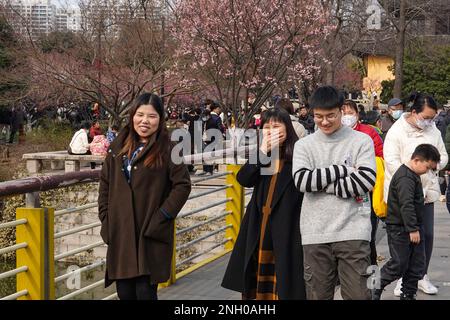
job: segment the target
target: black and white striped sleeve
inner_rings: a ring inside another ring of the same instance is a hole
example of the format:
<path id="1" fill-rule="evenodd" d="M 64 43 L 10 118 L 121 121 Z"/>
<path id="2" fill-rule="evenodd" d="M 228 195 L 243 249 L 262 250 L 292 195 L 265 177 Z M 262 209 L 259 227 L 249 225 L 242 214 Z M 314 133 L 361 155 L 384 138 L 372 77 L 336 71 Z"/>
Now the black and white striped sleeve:
<path id="1" fill-rule="evenodd" d="M 294 149 L 292 167 L 292 174 L 295 185 L 300 192 L 314 192 L 321 191 L 331 184 L 333 186 L 335 181 L 345 176 L 349 173 L 347 167 L 342 165 L 332 165 L 328 167 L 320 168 L 315 168 L 315 164 L 308 152 L 309 148 L 303 144 L 302 139 L 296 142 Z"/>
<path id="2" fill-rule="evenodd" d="M 332 165 L 332 166 L 324 168 L 309 169 L 304 167 L 296 169 L 296 171 L 293 171 L 293 176 L 295 184 L 297 188 L 300 192 L 314 192 L 321 191 L 327 187 L 328 185 L 333 183 L 342 177 L 347 176 L 348 172 L 346 166 L 340 165 Z"/>
<path id="3" fill-rule="evenodd" d="M 348 198 L 361 196 L 373 190 L 376 179 L 376 169 L 375 154 L 373 144 L 369 136 L 364 136 L 365 141 L 361 141 L 361 145 L 355 147 L 358 151 L 354 158 L 356 159 L 354 164 L 355 168 L 348 176 L 337 180 L 335 183 L 335 195 L 342 198 Z"/>
<path id="4" fill-rule="evenodd" d="M 371 168 L 362 166 L 358 168 L 358 170 L 353 172 L 347 177 L 342 178 L 338 179 L 335 183 L 335 195 L 342 198 L 349 198 L 363 195 L 367 193 L 372 190 L 375 184 L 376 178 L 376 171 Z"/>

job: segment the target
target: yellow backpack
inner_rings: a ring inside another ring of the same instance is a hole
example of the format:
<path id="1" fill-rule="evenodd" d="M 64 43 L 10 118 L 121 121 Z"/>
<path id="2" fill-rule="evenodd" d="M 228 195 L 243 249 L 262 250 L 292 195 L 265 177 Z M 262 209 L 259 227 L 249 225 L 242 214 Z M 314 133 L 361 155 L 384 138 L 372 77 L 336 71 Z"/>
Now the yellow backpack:
<path id="1" fill-rule="evenodd" d="M 387 205 L 384 201 L 384 196 L 383 198 L 384 190 L 384 160 L 380 157 L 376 157 L 376 180 L 375 185 L 373 190 L 372 201 L 372 205 L 375 213 L 377 217 L 385 219 L 387 215 Z"/>

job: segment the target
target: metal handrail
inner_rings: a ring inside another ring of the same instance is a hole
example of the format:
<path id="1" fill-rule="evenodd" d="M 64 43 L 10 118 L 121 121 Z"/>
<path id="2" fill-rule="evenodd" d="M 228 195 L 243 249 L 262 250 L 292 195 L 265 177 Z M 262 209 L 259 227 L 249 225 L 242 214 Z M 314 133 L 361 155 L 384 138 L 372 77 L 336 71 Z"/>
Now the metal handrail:
<path id="1" fill-rule="evenodd" d="M 104 260 L 97 262 L 94 263 L 81 268 L 65 274 L 57 277 L 55 279 L 55 283 L 57 283 L 64 280 L 68 278 L 74 274 L 84 272 L 95 268 L 101 266 L 105 264 L 107 262 Z"/>
<path id="2" fill-rule="evenodd" d="M 188 199 L 189 200 L 190 200 L 207 195 L 223 190 L 224 190 L 232 186 L 230 185 L 226 185 L 224 186 L 218 187 L 208 191 L 197 193 L 189 196 Z"/>
<path id="3" fill-rule="evenodd" d="M 185 259 L 175 265 L 178 267 L 196 258 L 213 250 L 218 247 L 223 245 L 232 240 L 232 238 L 227 238 L 221 242 L 210 247 L 194 255 L 189 257 L 190 258 Z"/>
<path id="4" fill-rule="evenodd" d="M 54 239 L 57 239 L 62 237 L 80 232 L 86 230 L 97 227 L 101 226 L 101 222 L 97 222 L 90 224 L 81 226 L 81 227 L 71 229 L 57 233 L 54 234 Z"/>
<path id="5" fill-rule="evenodd" d="M 230 174 L 230 172 L 226 171 L 226 172 L 215 174 L 213 174 L 213 175 L 201 178 L 191 181 L 192 185 L 194 185 L 198 183 L 199 182 L 205 181 L 221 177 Z"/>
<path id="6" fill-rule="evenodd" d="M 81 294 L 99 286 L 103 285 L 105 281 L 104 279 L 101 280 L 96 282 L 92 284 L 75 291 L 71 293 L 61 297 L 56 300 L 66 300 Z"/>
<path id="7" fill-rule="evenodd" d="M 0 274 L 0 280 L 17 275 L 18 274 L 23 272 L 27 272 L 28 271 L 28 267 L 26 266 L 21 266 L 23 267 L 16 268 L 16 269 L 1 273 Z"/>
<path id="8" fill-rule="evenodd" d="M 60 260 L 69 256 L 77 254 L 90 249 L 104 245 L 106 244 L 102 241 L 92 244 L 76 249 L 60 254 L 55 256 L 54 259 L 56 261 Z"/>
<path id="9" fill-rule="evenodd" d="M 213 207 L 218 206 L 225 203 L 232 201 L 232 199 L 230 198 L 226 198 L 225 200 L 221 200 L 208 205 L 200 208 L 189 211 L 184 213 L 180 213 L 177 217 L 177 219 L 181 218 L 186 217 Z"/>
<path id="10" fill-rule="evenodd" d="M 191 241 L 176 247 L 176 250 L 182 250 L 194 244 L 212 236 L 219 233 L 224 231 L 229 228 L 232 228 L 232 224 L 229 224 L 216 230 Z"/>
<path id="11" fill-rule="evenodd" d="M 60 210 L 55 211 L 54 216 L 59 216 L 70 213 L 81 211 L 99 206 L 97 202 L 94 203 L 91 203 L 76 207 Z"/>
<path id="12" fill-rule="evenodd" d="M 196 252 L 178 263 L 174 263 L 174 267 L 187 263 L 208 253 L 226 244 L 227 251 L 230 240 L 234 243 L 235 236 L 227 233 L 237 222 L 227 217 L 236 212 L 237 216 L 241 215 L 239 207 L 231 206 L 224 211 L 222 206 L 227 203 L 244 201 L 240 197 L 243 188 L 236 182 L 236 175 L 238 168 L 230 166 L 227 171 L 212 175 L 193 179 L 192 185 L 199 187 L 198 192 L 189 196 L 188 200 L 197 199 L 204 196 L 220 193 L 220 200 L 215 197 L 211 197 L 217 199 L 204 206 L 180 213 L 177 218 L 187 217 L 200 212 L 209 211 L 214 214 L 207 215 L 206 220 L 200 221 L 195 221 L 195 224 L 176 231 L 176 235 L 184 234 L 195 229 L 215 222 L 214 230 L 205 232 L 198 238 L 186 243 L 175 246 L 175 250 L 183 250 L 207 239 L 208 245 L 214 244 L 206 249 L 202 248 L 196 248 Z M 27 193 L 44 191 L 78 184 L 98 182 L 99 178 L 99 170 L 92 171 L 90 170 L 58 175 L 35 177 L 18 180 L 8 183 L 0 183 L 0 195 L 11 195 L 18 191 L 22 194 Z M 47 229 L 51 231 L 51 236 L 57 239 L 86 230 L 101 227 L 100 221 L 54 233 L 53 224 Z M 106 260 L 97 261 L 91 264 L 56 277 L 52 272 L 53 283 L 60 283 L 76 274 L 106 265 Z M 52 260 L 59 261 L 67 257 L 75 255 L 97 247 L 106 246 L 102 240 L 56 255 L 52 253 Z M 54 216 L 56 217 L 88 209 L 95 210 L 98 204 L 94 202 L 71 208 L 55 211 Z M 83 288 L 59 298 L 58 300 L 66 300 L 88 291 L 104 284 L 103 280 L 90 284 Z M 26 272 L 34 265 L 24 262 L 20 268 L 0 274 L 0 279 L 14 276 L 22 272 Z M 20 287 L 22 291 L 7 297 L 12 299 L 28 294 L 30 298 L 35 299 L 34 288 Z M 0 254 L 27 247 L 31 240 L 23 239 L 24 242 L 0 250 Z M 27 223 L 27 219 L 21 219 L 0 224 L 0 229 L 16 226 Z M 104 298 L 104 300 L 115 299 L 118 295 L 115 293 Z M 210 183 L 200 183 L 211 179 L 219 179 Z M 228 222 L 222 223 L 217 221 L 226 218 Z M 227 194 L 223 198 L 222 191 L 227 189 Z M 175 282 L 175 268 L 171 277 Z M 252 190 L 246 190 L 245 195 L 252 193 Z M 230 173 L 234 176 L 225 179 Z M 204 185 L 208 185 L 208 188 L 200 188 Z M 29 272 L 22 275 L 29 277 Z M 229 192 L 229 188 L 237 190 Z M 35 296 L 40 299 L 44 296 Z"/>
<path id="13" fill-rule="evenodd" d="M 206 220 L 194 225 L 187 227 L 183 229 L 177 230 L 176 235 L 178 235 L 187 232 L 196 228 L 202 226 L 206 224 L 224 217 L 231 213 L 231 211 L 227 211 L 223 213 Z"/>
<path id="14" fill-rule="evenodd" d="M 102 299 L 103 300 L 111 300 L 116 299 L 118 298 L 118 294 L 117 293 L 113 293 L 115 294 L 112 294 Z"/>
<path id="15" fill-rule="evenodd" d="M 28 290 L 22 290 L 20 291 L 15 293 L 4 297 L 2 298 L 0 298 L 0 300 L 15 300 L 20 297 L 27 295 L 28 295 Z"/>
<path id="16" fill-rule="evenodd" d="M 16 251 L 19 249 L 25 248 L 29 245 L 25 242 L 24 242 L 11 246 L 0 249 L 0 255 L 11 252 Z"/>
<path id="17" fill-rule="evenodd" d="M 0 197 L 18 195 L 28 193 L 46 191 L 53 189 L 62 188 L 82 183 L 98 182 L 101 170 L 88 170 L 86 171 L 80 171 L 48 176 L 39 176 L 3 182 L 0 183 Z"/>
<path id="18" fill-rule="evenodd" d="M 8 228 L 13 227 L 14 227 L 25 224 L 27 223 L 27 219 L 19 219 L 17 220 L 8 222 L 0 224 L 0 229 Z"/>

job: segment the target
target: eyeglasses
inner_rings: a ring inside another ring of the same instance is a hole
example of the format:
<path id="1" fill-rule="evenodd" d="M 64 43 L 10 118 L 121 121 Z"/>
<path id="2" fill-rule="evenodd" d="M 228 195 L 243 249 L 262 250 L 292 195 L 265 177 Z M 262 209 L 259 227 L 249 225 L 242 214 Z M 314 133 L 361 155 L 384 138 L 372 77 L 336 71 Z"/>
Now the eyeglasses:
<path id="1" fill-rule="evenodd" d="M 332 114 L 329 114 L 324 116 L 322 115 L 314 114 L 314 119 L 319 122 L 321 122 L 325 119 L 330 122 L 336 120 L 340 112 Z"/>
<path id="2" fill-rule="evenodd" d="M 417 114 L 417 115 L 420 121 L 421 120 L 428 121 L 432 121 L 436 120 L 437 116 L 438 117 L 437 113 L 433 118 L 424 118 L 421 114 Z"/>

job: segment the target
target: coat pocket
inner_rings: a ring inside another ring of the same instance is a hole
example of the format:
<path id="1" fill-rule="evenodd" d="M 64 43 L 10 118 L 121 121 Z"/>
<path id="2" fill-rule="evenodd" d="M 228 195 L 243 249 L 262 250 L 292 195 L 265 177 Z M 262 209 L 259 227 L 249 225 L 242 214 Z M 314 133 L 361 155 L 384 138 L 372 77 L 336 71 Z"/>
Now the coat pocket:
<path id="1" fill-rule="evenodd" d="M 173 221 L 166 218 L 160 210 L 158 209 L 153 215 L 144 234 L 148 238 L 161 242 L 169 244 L 173 241 L 173 228 L 172 230 Z"/>
<path id="2" fill-rule="evenodd" d="M 109 245 L 108 227 L 108 219 L 107 214 L 104 219 L 103 219 L 101 224 L 100 235 L 105 244 Z"/>

